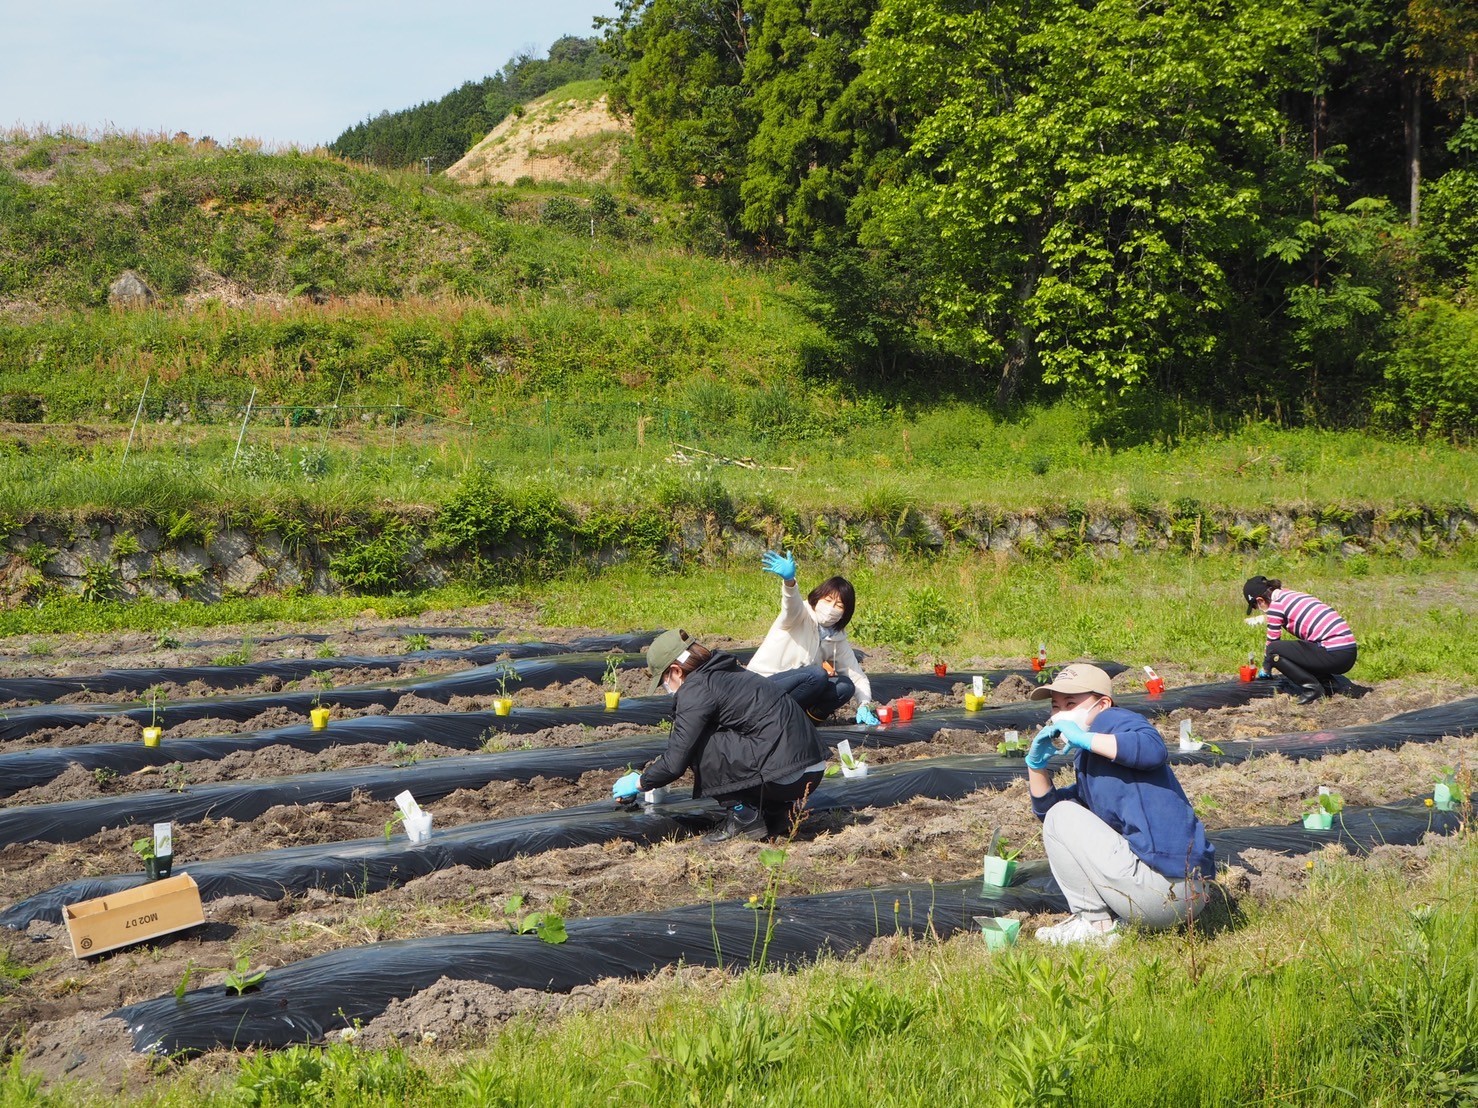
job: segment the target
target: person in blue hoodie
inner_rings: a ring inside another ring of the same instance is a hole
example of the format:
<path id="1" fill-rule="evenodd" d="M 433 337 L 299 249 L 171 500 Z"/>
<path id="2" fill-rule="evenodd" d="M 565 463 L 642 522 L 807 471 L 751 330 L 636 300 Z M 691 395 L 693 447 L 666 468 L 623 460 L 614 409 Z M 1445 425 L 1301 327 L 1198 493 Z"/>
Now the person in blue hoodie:
<path id="1" fill-rule="evenodd" d="M 1214 851 L 1170 766 L 1163 736 L 1145 717 L 1114 705 L 1109 675 L 1089 664 L 1065 666 L 1051 683 L 1033 690 L 1032 699 L 1051 698 L 1053 714 L 1031 743 L 1026 760 L 1033 812 L 1043 821 L 1043 839 L 1050 867 L 1073 913 L 1063 922 L 1036 930 L 1037 940 L 1053 944 L 1096 943 L 1107 946 L 1117 941 L 1123 922 L 1154 930 L 1176 926 L 1206 903 L 1207 883 L 1215 877 Z M 1062 788 L 1055 787 L 1049 761 L 1059 749 L 1074 753 L 1075 784 Z"/>

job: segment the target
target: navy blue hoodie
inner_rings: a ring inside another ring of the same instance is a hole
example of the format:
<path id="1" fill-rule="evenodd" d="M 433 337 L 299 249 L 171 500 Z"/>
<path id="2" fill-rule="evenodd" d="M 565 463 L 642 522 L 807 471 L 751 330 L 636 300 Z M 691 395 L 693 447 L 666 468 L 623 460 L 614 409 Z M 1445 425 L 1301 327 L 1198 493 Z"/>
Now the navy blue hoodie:
<path id="1" fill-rule="evenodd" d="M 1187 876 L 1187 869 L 1215 877 L 1214 848 L 1207 842 L 1204 829 L 1170 768 L 1167 749 L 1161 734 L 1145 717 L 1120 707 L 1109 707 L 1092 720 L 1091 732 L 1115 735 L 1118 745 L 1117 759 L 1110 760 L 1090 751 L 1079 750 L 1075 761 L 1076 783 L 1032 799 L 1033 812 L 1041 819 L 1055 803 L 1079 802 L 1125 838 L 1134 854 L 1161 875 L 1176 881 Z"/>

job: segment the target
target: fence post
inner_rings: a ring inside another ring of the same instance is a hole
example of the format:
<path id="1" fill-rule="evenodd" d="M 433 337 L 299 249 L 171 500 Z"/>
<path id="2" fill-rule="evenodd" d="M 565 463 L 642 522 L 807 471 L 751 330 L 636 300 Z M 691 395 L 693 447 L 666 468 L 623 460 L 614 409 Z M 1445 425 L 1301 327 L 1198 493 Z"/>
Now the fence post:
<path id="1" fill-rule="evenodd" d="M 121 473 L 127 458 L 142 412 L 147 394 L 147 390 L 150 379 L 150 374 L 146 374 L 146 380 L 126 445 L 120 463 L 120 473 Z"/>
<path id="2" fill-rule="evenodd" d="M 236 445 L 231 464 L 233 469 L 237 461 L 254 403 L 255 394 L 257 389 L 253 386 Z"/>

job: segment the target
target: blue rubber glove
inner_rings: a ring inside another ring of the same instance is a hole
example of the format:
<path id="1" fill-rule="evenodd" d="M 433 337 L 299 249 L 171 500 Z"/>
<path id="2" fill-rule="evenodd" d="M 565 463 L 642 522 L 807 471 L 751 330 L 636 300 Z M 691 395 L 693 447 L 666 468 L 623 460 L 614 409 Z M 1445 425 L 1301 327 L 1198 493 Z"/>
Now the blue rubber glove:
<path id="1" fill-rule="evenodd" d="M 1075 722 L 1071 720 L 1062 720 L 1056 725 L 1060 736 L 1067 744 L 1080 749 L 1091 750 L 1091 735 Z"/>
<path id="2" fill-rule="evenodd" d="M 1057 724 L 1049 724 L 1041 729 L 1031 743 L 1025 761 L 1028 768 L 1036 770 L 1045 770 L 1056 751 L 1052 740 L 1058 733 Z"/>
<path id="3" fill-rule="evenodd" d="M 641 792 L 640 783 L 641 773 L 634 771 L 621 776 L 612 786 L 612 795 L 614 799 L 620 800 L 633 798 Z"/>
<path id="4" fill-rule="evenodd" d="M 762 562 L 763 570 L 777 575 L 787 582 L 795 580 L 797 572 L 797 564 L 790 551 L 783 555 L 767 550 L 762 556 Z"/>
<path id="5" fill-rule="evenodd" d="M 1260 668 L 1255 676 L 1259 679 L 1270 679 L 1273 675 L 1264 668 Z"/>
<path id="6" fill-rule="evenodd" d="M 877 726 L 880 722 L 876 714 L 870 706 L 866 704 L 862 704 L 858 706 L 855 717 L 856 723 L 871 726 Z"/>

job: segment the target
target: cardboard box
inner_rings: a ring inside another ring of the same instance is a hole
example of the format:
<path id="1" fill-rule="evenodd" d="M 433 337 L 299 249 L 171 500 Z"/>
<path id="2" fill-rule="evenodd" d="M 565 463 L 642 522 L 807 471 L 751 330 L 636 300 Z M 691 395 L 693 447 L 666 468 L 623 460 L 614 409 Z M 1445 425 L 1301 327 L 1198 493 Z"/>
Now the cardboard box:
<path id="1" fill-rule="evenodd" d="M 181 874 L 117 893 L 64 907 L 64 915 L 74 955 L 79 958 L 89 957 L 204 923 L 202 903 L 196 881 L 188 874 Z"/>

